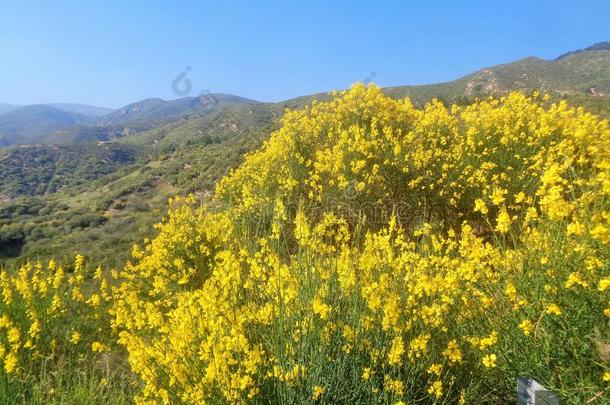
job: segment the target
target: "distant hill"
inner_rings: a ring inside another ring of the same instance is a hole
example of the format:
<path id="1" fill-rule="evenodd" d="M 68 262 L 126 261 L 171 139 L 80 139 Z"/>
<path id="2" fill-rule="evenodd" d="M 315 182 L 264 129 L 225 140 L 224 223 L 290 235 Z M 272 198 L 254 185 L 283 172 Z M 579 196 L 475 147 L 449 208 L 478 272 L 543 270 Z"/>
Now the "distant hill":
<path id="1" fill-rule="evenodd" d="M 105 116 L 96 121 L 96 125 L 119 125 L 127 122 L 158 121 L 168 120 L 186 116 L 206 114 L 223 106 L 254 102 L 255 101 L 233 95 L 221 94 L 210 94 L 197 97 L 186 97 L 174 100 L 168 101 L 156 98 L 143 100 L 126 106 L 117 110 L 112 113 Z"/>
<path id="2" fill-rule="evenodd" d="M 0 115 L 4 114 L 6 113 L 17 109 L 21 107 L 19 106 L 8 104 L 0 103 Z"/>
<path id="3" fill-rule="evenodd" d="M 46 105 L 56 108 L 63 111 L 75 113 L 84 115 L 92 117 L 101 117 L 110 114 L 115 110 L 108 108 L 102 107 L 89 105 L 68 103 L 47 103 Z"/>
<path id="4" fill-rule="evenodd" d="M 528 92 L 536 90 L 545 92 L 558 97 L 573 97 L 586 96 L 599 97 L 610 96 L 610 42 L 604 42 L 582 50 L 567 53 L 554 60 L 547 60 L 535 57 L 528 57 L 510 63 L 498 65 L 483 69 L 453 81 L 426 85 L 407 85 L 383 88 L 386 94 L 395 98 L 403 98 L 409 96 L 416 104 L 422 104 L 434 98 L 439 98 L 450 103 L 469 103 L 478 97 L 495 96 L 518 90 Z M 283 101 L 282 104 L 289 108 L 299 108 L 309 103 L 314 99 L 323 100 L 330 98 L 330 93 L 320 93 Z"/>
<path id="5" fill-rule="evenodd" d="M 204 116 L 228 106 L 257 103 L 253 100 L 226 94 L 208 94 L 197 97 L 188 97 L 167 101 L 160 99 L 146 99 L 115 110 L 92 106 L 76 104 L 55 104 L 35 105 L 17 108 L 0 116 L 0 147 L 18 144 L 62 144 L 107 141 L 135 134 L 181 118 Z M 5 109 L 9 110 L 11 106 L 7 105 Z"/>
<path id="6" fill-rule="evenodd" d="M 411 86 L 400 86 L 386 89 L 388 94 L 398 97 L 410 96 L 416 100 L 424 100 L 439 96 L 448 100 L 452 100 L 462 97 L 473 98 L 483 96 L 503 94 L 513 90 L 528 91 L 538 90 L 562 96 L 586 95 L 599 96 L 610 95 L 610 50 L 600 48 L 600 50 L 585 50 L 567 54 L 560 59 L 550 61 L 534 57 L 530 57 L 510 63 L 495 66 L 478 71 L 455 81 L 431 85 Z"/>
<path id="7" fill-rule="evenodd" d="M 42 137 L 55 130 L 72 125 L 91 123 L 93 118 L 85 115 L 63 111 L 53 107 L 45 105 L 31 105 L 11 111 L 0 116 L 0 145 L 20 144 L 27 143 L 36 142 L 37 138 Z"/>

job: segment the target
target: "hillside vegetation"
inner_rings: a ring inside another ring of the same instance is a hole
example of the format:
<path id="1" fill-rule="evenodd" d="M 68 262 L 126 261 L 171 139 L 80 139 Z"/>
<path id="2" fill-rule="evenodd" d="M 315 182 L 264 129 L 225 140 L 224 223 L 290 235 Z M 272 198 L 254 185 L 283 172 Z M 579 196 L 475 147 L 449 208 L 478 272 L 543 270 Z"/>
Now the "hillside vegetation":
<path id="1" fill-rule="evenodd" d="M 82 184 L 117 170 L 121 166 L 133 164 L 137 160 L 138 154 L 138 149 L 134 147 L 130 148 L 112 144 L 69 146 L 46 146 L 22 147 L 0 150 L 0 170 L 3 174 L 0 184 L 0 200 L 5 200 L 19 196 L 26 196 L 41 195 L 53 193 L 65 187 Z"/>
<path id="2" fill-rule="evenodd" d="M 499 95 L 517 90 L 525 92 L 540 91 L 560 96 L 581 95 L 605 96 L 610 95 L 610 50 L 599 50 L 574 53 L 557 60 L 551 61 L 539 58 L 531 57 L 514 62 L 484 69 L 452 82 L 438 84 L 418 86 L 401 86 L 387 89 L 387 93 L 394 97 L 402 97 L 409 96 L 416 101 L 424 101 L 437 97 L 458 101 L 460 97 L 478 97 L 492 95 Z"/>
<path id="3" fill-rule="evenodd" d="M 132 135 L 120 142 L 63 146 L 30 146 L 0 151 L 0 166 L 5 168 L 6 177 L 0 180 L 0 191 L 5 197 L 0 203 L 0 258 L 12 262 L 25 257 L 47 258 L 53 255 L 57 260 L 72 257 L 79 251 L 86 251 L 89 261 L 120 266 L 128 259 L 132 244 L 155 234 L 152 226 L 165 212 L 168 199 L 173 196 L 197 192 L 204 201 L 218 180 L 241 162 L 243 154 L 258 147 L 282 111 L 278 107 L 260 103 L 221 109 L 206 116 L 170 123 L 148 131 Z"/>
<path id="4" fill-rule="evenodd" d="M 378 87 L 357 85 L 349 91 L 334 93 L 331 100 L 286 113 L 277 132 L 220 181 L 207 205 L 194 196 L 175 199 L 156 236 L 134 248 L 132 262 L 108 280 L 102 270 L 88 269 L 82 256 L 67 268 L 54 263 L 33 263 L 0 273 L 0 350 L 3 365 L 0 393 L 23 402 L 75 402 L 200 403 L 513 403 L 516 376 L 533 376 L 569 403 L 603 403 L 610 390 L 609 320 L 610 314 L 610 127 L 596 116 L 535 94 L 529 97 L 519 93 L 450 108 L 435 100 L 418 109 L 409 99 L 389 99 Z"/>

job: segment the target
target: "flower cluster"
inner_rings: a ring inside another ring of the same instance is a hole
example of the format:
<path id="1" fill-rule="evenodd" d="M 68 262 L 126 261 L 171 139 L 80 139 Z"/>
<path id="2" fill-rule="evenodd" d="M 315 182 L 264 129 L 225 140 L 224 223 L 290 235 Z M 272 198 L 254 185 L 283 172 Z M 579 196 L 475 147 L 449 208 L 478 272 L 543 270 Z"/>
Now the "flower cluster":
<path id="1" fill-rule="evenodd" d="M 417 110 L 410 101 L 389 99 L 375 86 L 356 85 L 349 91 L 335 94 L 333 100 L 286 113 L 282 126 L 259 151 L 246 156 L 244 164 L 220 182 L 210 207 L 203 209 L 189 199 L 178 199 L 155 239 L 134 250 L 134 261 L 121 273 L 122 284 L 114 289 L 113 327 L 129 354 L 130 364 L 144 384 L 138 402 L 185 403 L 273 401 L 291 403 L 311 401 L 409 403 L 439 401 L 466 403 L 482 395 L 492 402 L 512 395 L 515 375 L 534 375 L 548 386 L 579 403 L 604 390 L 610 365 L 607 352 L 610 305 L 610 133 L 608 123 L 565 103 L 549 104 L 546 98 L 513 93 L 499 99 L 484 99 L 469 106 L 448 108 L 436 100 Z"/>
<path id="2" fill-rule="evenodd" d="M 0 270 L 0 363 L 2 367 L 0 375 L 5 374 L 0 385 L 4 392 L 20 393 L 22 402 L 52 401 L 56 402 L 64 399 L 54 396 L 54 390 L 45 391 L 41 378 L 47 368 L 54 368 L 57 380 L 47 383 L 56 387 L 70 382 L 60 380 L 64 370 L 74 372 L 83 363 L 88 363 L 87 377 L 100 384 L 104 374 L 102 367 L 97 365 L 98 357 L 91 352 L 90 347 L 104 347 L 117 346 L 109 330 L 111 290 L 100 268 L 92 272 L 88 271 L 83 257 L 79 255 L 73 264 L 64 267 L 51 260 L 45 265 L 40 262 L 24 264 L 13 271 Z M 105 390 L 100 386 L 100 394 Z"/>
<path id="3" fill-rule="evenodd" d="M 86 364 L 93 370 L 87 383 L 101 396 L 111 377 L 109 357 L 125 352 L 141 387 L 135 399 L 138 403 L 431 403 L 500 402 L 513 395 L 515 376 L 533 376 L 571 402 L 588 403 L 607 391 L 610 380 L 610 134 L 608 123 L 563 102 L 552 104 L 544 96 L 513 93 L 501 98 L 480 100 L 469 106 L 448 108 L 434 100 L 419 110 L 408 99 L 392 100 L 374 86 L 357 85 L 325 102 L 315 102 L 304 110 L 286 112 L 282 127 L 219 184 L 210 203 L 202 208 L 193 197 L 175 199 L 155 238 L 133 248 L 133 260 L 108 283 L 101 269 L 89 271 L 81 255 L 70 265 L 31 263 L 0 273 L 0 392 L 18 392 L 20 402 L 63 402 L 36 380 L 50 364 L 74 374 Z M 46 386 L 74 383 L 56 372 Z"/>

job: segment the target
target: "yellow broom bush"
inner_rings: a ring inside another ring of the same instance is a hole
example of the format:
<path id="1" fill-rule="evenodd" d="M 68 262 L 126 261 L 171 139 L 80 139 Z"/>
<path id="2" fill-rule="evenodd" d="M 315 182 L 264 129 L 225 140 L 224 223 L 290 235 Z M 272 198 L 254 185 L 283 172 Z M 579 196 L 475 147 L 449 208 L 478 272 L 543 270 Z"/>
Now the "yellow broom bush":
<path id="1" fill-rule="evenodd" d="M 485 99 L 468 106 L 447 108 L 436 100 L 417 110 L 409 101 L 386 98 L 376 86 L 355 85 L 350 91 L 335 93 L 332 100 L 285 114 L 282 128 L 219 183 L 211 203 L 201 207 L 193 197 L 176 198 L 156 237 L 133 250 L 133 259 L 110 284 L 99 269 L 90 273 L 80 255 L 72 267 L 35 263 L 0 272 L 0 397 L 30 403 L 54 402 L 221 403 L 497 403 L 515 400 L 516 376 L 532 376 L 573 404 L 610 398 L 610 132 L 607 122 L 562 103 L 552 104 L 544 97 L 512 93 L 499 99 Z M 132 380 L 111 363 L 121 356 L 122 346 L 139 381 L 134 399 Z"/>
<path id="2" fill-rule="evenodd" d="M 330 102 L 314 103 L 303 111 L 286 112 L 282 128 L 218 185 L 212 203 L 203 209 L 191 198 L 176 200 L 167 219 L 159 226 L 159 237 L 134 250 L 134 261 L 122 272 L 122 283 L 114 289 L 113 327 L 144 387 L 136 398 L 138 403 L 495 403 L 514 400 L 516 376 L 532 376 L 571 402 L 578 403 L 610 396 L 610 132 L 607 122 L 564 103 L 550 104 L 546 98 L 513 93 L 499 99 L 484 99 L 470 106 L 446 108 L 436 100 L 417 110 L 409 100 L 390 100 L 375 86 L 356 85 L 349 91 L 336 93 Z"/>
<path id="3" fill-rule="evenodd" d="M 111 303 L 110 287 L 100 268 L 93 271 L 87 270 L 83 256 L 77 256 L 73 264 L 62 266 L 52 260 L 45 264 L 28 262 L 13 271 L 0 270 L 0 378 L 0 398 L 2 403 L 79 403 L 86 404 L 104 400 L 119 404 L 129 402 L 132 390 L 129 379 L 118 378 L 119 374 L 127 375 L 124 366 L 122 371 L 118 366 L 121 362 L 110 351 L 116 348 L 116 340 L 109 329 L 110 317 L 108 310 Z"/>

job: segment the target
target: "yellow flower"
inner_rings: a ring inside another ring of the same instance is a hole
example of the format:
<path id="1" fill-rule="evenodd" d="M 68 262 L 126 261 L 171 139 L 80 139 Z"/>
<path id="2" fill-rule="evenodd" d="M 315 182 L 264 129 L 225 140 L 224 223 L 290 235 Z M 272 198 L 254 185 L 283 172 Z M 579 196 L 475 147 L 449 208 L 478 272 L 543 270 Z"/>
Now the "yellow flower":
<path id="1" fill-rule="evenodd" d="M 325 387 L 317 386 L 318 385 L 314 386 L 312 396 L 312 400 L 317 400 L 326 392 L 326 388 Z"/>
<path id="2" fill-rule="evenodd" d="M 498 332 L 494 331 L 488 336 L 480 339 L 479 344 L 479 349 L 481 350 L 485 350 L 486 348 L 496 344 L 498 339 Z"/>
<path id="3" fill-rule="evenodd" d="M 492 202 L 496 205 L 498 206 L 502 204 L 505 200 L 505 196 L 507 193 L 507 191 L 503 189 L 499 188 L 495 188 L 492 194 Z"/>
<path id="4" fill-rule="evenodd" d="M 519 325 L 519 327 L 523 332 L 526 336 L 529 336 L 533 328 L 533 324 L 532 323 L 529 319 L 524 319 Z"/>
<path id="5" fill-rule="evenodd" d="M 398 366 L 402 364 L 402 355 L 405 353 L 404 344 L 401 336 L 398 336 L 393 339 L 391 348 L 388 354 L 388 363 L 391 365 Z"/>
<path id="6" fill-rule="evenodd" d="M 584 225 L 576 221 L 567 225 L 566 232 L 567 235 L 581 235 L 584 233 L 585 229 Z"/>
<path id="7" fill-rule="evenodd" d="M 96 341 L 91 344 L 91 350 L 94 352 L 104 352 L 108 351 L 108 350 L 107 346 L 100 342 Z"/>
<path id="8" fill-rule="evenodd" d="M 422 357 L 426 353 L 428 341 L 430 340 L 430 334 L 425 334 L 419 336 L 411 341 L 410 344 L 409 358 L 412 359 Z"/>
<path id="9" fill-rule="evenodd" d="M 499 232 L 503 234 L 507 233 L 510 229 L 511 221 L 510 217 L 507 211 L 503 208 L 499 213 L 497 218 L 497 222 L 496 229 Z"/>
<path id="10" fill-rule="evenodd" d="M 460 363 L 462 359 L 462 356 L 458 345 L 456 341 L 457 340 L 453 340 L 448 343 L 448 348 L 443 351 L 443 355 L 450 361 L 448 362 L 452 364 L 456 363 Z"/>
<path id="11" fill-rule="evenodd" d="M 76 344 L 80 341 L 81 336 L 79 332 L 77 331 L 76 331 L 72 333 L 70 340 L 71 343 Z"/>
<path id="12" fill-rule="evenodd" d="M 610 371 L 606 371 L 603 375 L 603 381 L 608 382 L 610 382 Z"/>
<path id="13" fill-rule="evenodd" d="M 582 279 L 582 278 L 578 272 L 572 272 L 568 277 L 564 285 L 565 288 L 568 289 L 576 285 L 580 285 L 581 287 L 586 288 L 588 285 L 588 283 Z"/>
<path id="14" fill-rule="evenodd" d="M 29 329 L 28 334 L 31 338 L 36 338 L 39 334 L 41 330 L 40 322 L 37 320 L 35 320 L 31 325 Z"/>
<path id="15" fill-rule="evenodd" d="M 598 285 L 598 289 L 600 292 L 604 292 L 606 289 L 610 288 L 610 276 L 600 280 Z"/>
<path id="16" fill-rule="evenodd" d="M 474 210 L 475 212 L 479 212 L 484 215 L 488 213 L 488 209 L 486 206 L 485 202 L 481 199 L 477 199 L 476 201 L 475 199 L 475 205 Z"/>
<path id="17" fill-rule="evenodd" d="M 78 254 L 75 259 L 75 270 L 78 271 L 82 270 L 84 267 L 85 262 L 85 258 L 82 255 Z"/>
<path id="18" fill-rule="evenodd" d="M 11 351 L 6 357 L 4 361 L 4 365 L 5 371 L 9 374 L 10 374 L 15 371 L 18 361 L 17 357 L 15 353 Z"/>
<path id="19" fill-rule="evenodd" d="M 330 313 L 332 308 L 327 304 L 323 303 L 319 297 L 316 297 L 313 302 L 313 309 L 314 313 L 318 314 L 322 320 L 327 320 Z"/>
<path id="20" fill-rule="evenodd" d="M 384 376 L 384 389 L 385 389 L 389 392 L 399 396 L 404 394 L 404 382 L 399 379 L 394 379 L 389 376 L 390 375 L 385 375 L 387 376 Z"/>
<path id="21" fill-rule="evenodd" d="M 560 315 L 561 313 L 561 309 L 556 304 L 552 303 L 547 307 L 546 312 L 547 314 Z"/>
<path id="22" fill-rule="evenodd" d="M 442 397 L 443 393 L 443 386 L 441 380 L 436 380 L 438 381 L 433 382 L 431 386 L 429 387 L 427 392 L 432 395 L 433 395 L 438 399 Z"/>
<path id="23" fill-rule="evenodd" d="M 604 244 L 608 244 L 610 241 L 610 228 L 602 224 L 597 224 L 590 232 L 591 236 Z"/>
<path id="24" fill-rule="evenodd" d="M 440 375 L 442 371 L 442 365 L 438 363 L 434 363 L 436 364 L 432 364 L 427 370 L 428 373 L 430 374 L 434 374 L 438 376 L 440 376 Z"/>
<path id="25" fill-rule="evenodd" d="M 496 354 L 489 354 L 485 356 L 484 356 L 482 360 L 482 364 L 487 368 L 492 368 L 496 367 L 496 362 L 497 358 Z"/>
<path id="26" fill-rule="evenodd" d="M 20 333 L 19 329 L 14 326 L 8 330 L 7 337 L 7 339 L 11 346 L 17 346 L 18 348 L 20 341 Z"/>

